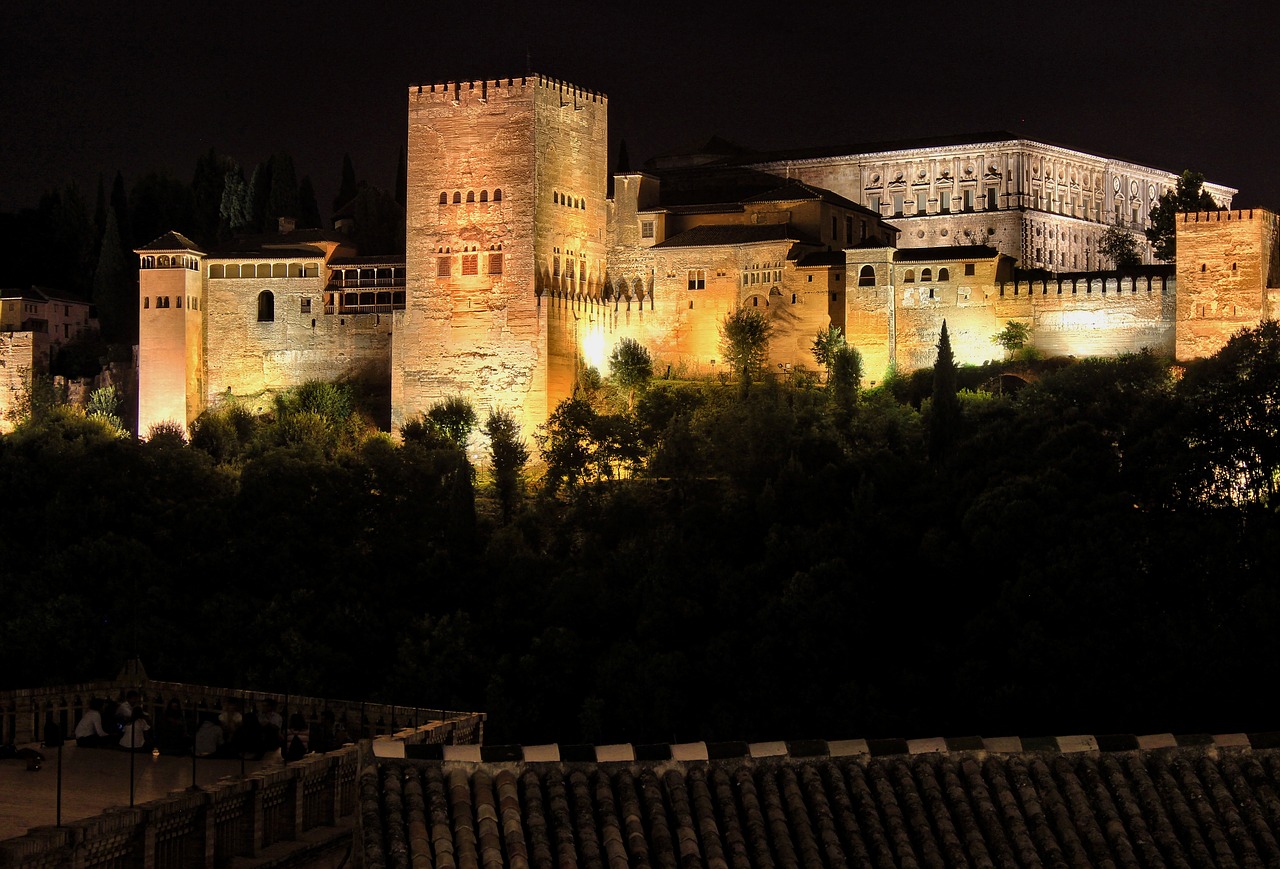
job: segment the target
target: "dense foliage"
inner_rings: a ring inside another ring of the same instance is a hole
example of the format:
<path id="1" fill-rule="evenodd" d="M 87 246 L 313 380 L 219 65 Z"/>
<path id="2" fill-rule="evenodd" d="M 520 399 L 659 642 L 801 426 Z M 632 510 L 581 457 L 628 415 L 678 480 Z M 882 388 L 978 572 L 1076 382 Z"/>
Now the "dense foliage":
<path id="1" fill-rule="evenodd" d="M 488 741 L 584 741 L 1254 730 L 1275 727 L 1265 686 L 1279 677 L 1276 482 L 1280 477 L 1273 395 L 1280 391 L 1280 326 L 1271 323 L 1240 335 L 1220 355 L 1179 373 L 1152 355 L 1017 365 L 1024 389 L 997 391 L 1001 368 L 959 369 L 938 395 L 955 394 L 960 415 L 930 462 L 931 372 L 838 401 L 810 380 L 765 380 L 745 395 L 733 384 L 655 380 L 629 409 L 626 391 L 607 383 L 562 405 L 541 434 L 545 483 L 520 477 L 519 437 L 508 420 L 488 418 L 480 429 L 505 445 L 503 480 L 473 469 L 452 439 L 425 436 L 396 443 L 362 425 L 349 400 L 317 388 L 284 398 L 262 418 L 231 406 L 202 418 L 188 447 L 168 432 L 145 443 L 119 437 L 103 420 L 57 409 L 0 440 L 0 486 L 9 496 L 0 533 L 6 603 L 0 611 L 0 650 L 6 686 L 58 683 L 112 674 L 135 649 L 156 677 L 489 711 Z"/>

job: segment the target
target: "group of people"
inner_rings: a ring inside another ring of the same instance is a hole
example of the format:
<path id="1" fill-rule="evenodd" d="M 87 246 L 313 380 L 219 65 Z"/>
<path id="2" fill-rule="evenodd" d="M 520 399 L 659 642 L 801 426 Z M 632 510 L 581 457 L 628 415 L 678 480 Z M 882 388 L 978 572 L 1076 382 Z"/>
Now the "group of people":
<path id="1" fill-rule="evenodd" d="M 286 762 L 296 760 L 312 751 L 328 751 L 352 742 L 342 723 L 337 721 L 331 710 L 325 709 L 318 724 L 312 725 L 299 712 L 290 715 L 287 727 L 274 699 L 265 699 L 258 710 L 246 710 L 242 699 L 228 699 L 221 711 L 200 711 L 194 730 L 189 727 L 188 715 L 177 698 L 170 699 L 159 720 L 153 724 L 143 710 L 139 691 L 130 691 L 111 709 L 103 698 L 93 698 L 74 731 L 76 745 L 83 747 L 116 747 L 126 751 L 155 750 L 165 754 L 185 754 L 192 751 L 197 757 L 261 760 L 266 754 L 279 751 Z"/>

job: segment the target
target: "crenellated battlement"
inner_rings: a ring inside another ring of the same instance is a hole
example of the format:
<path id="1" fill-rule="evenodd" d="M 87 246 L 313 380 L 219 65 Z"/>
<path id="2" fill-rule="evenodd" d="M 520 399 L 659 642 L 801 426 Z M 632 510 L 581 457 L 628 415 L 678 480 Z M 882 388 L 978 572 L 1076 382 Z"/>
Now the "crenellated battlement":
<path id="1" fill-rule="evenodd" d="M 1183 212 L 1179 215 L 1183 223 L 1191 223 L 1254 220 L 1256 211 L 1258 218 L 1271 213 L 1265 209 L 1251 209 L 1226 209 L 1207 211 Z"/>
<path id="2" fill-rule="evenodd" d="M 539 74 L 531 74 L 519 77 L 426 83 L 410 85 L 409 92 L 412 99 L 431 99 L 460 102 L 465 94 L 469 98 L 478 94 L 480 99 L 487 100 L 491 90 L 500 96 L 510 96 L 524 93 L 535 88 L 555 91 L 565 97 L 571 97 L 578 101 L 607 104 L 607 95 L 561 80 Z"/>

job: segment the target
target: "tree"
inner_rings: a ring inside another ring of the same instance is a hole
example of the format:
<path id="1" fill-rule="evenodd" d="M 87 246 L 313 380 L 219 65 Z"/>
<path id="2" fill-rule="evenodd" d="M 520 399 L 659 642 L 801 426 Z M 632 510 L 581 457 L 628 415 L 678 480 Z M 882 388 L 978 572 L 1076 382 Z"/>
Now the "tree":
<path id="1" fill-rule="evenodd" d="M 1189 424 L 1186 438 L 1191 477 L 1190 492 L 1197 500 L 1216 505 L 1273 504 L 1280 489 L 1280 323 L 1268 319 L 1255 328 L 1241 330 L 1214 356 L 1190 366 L 1179 388 L 1188 398 Z"/>
<path id="2" fill-rule="evenodd" d="M 477 415 L 471 403 L 463 396 L 453 396 L 433 405 L 425 414 L 425 418 L 436 425 L 444 433 L 461 449 L 465 451 L 470 435 L 477 421 Z"/>
<path id="3" fill-rule="evenodd" d="M 272 233 L 278 230 L 280 218 L 291 218 L 296 221 L 299 215 L 299 187 L 292 158 L 287 152 L 279 152 L 270 159 L 270 184 L 262 230 L 266 233 Z"/>
<path id="4" fill-rule="evenodd" d="M 333 208 L 335 212 L 346 206 L 357 194 L 359 190 L 352 162 L 349 153 L 344 153 L 339 190 L 333 202 Z"/>
<path id="5" fill-rule="evenodd" d="M 135 341 L 138 327 L 137 308 L 137 296 L 132 291 L 136 272 L 130 270 L 124 257 L 115 208 L 110 208 L 107 213 L 106 224 L 92 286 L 92 298 L 97 310 L 103 336 L 108 341 L 131 343 Z"/>
<path id="6" fill-rule="evenodd" d="M 961 412 L 956 385 L 956 367 L 949 337 L 946 320 L 942 324 L 933 374 L 933 387 L 929 438 L 930 458 L 938 462 L 949 452 L 958 438 Z"/>
<path id="7" fill-rule="evenodd" d="M 816 362 L 826 370 L 829 378 L 831 373 L 831 366 L 835 353 L 842 347 L 846 345 L 844 334 L 839 327 L 832 324 L 825 329 L 817 331 L 812 346 L 812 353 Z"/>
<path id="8" fill-rule="evenodd" d="M 611 377 L 620 387 L 628 390 L 628 408 L 632 406 L 636 389 L 643 389 L 653 375 L 652 359 L 648 350 L 636 340 L 625 336 L 617 344 L 610 355 L 608 362 Z"/>
<path id="9" fill-rule="evenodd" d="M 1176 257 L 1176 222 L 1178 213 L 1217 209 L 1217 204 L 1209 194 L 1203 190 L 1204 175 L 1191 170 L 1185 170 L 1177 181 L 1175 189 L 1161 195 L 1157 204 L 1150 209 L 1150 226 L 1145 231 L 1148 241 L 1152 244 L 1155 256 L 1163 261 L 1172 262 Z"/>
<path id="10" fill-rule="evenodd" d="M 1013 354 L 1020 350 L 1028 344 L 1030 339 L 1030 325 L 1010 320 L 1006 322 L 1005 328 L 992 337 L 992 342 L 1000 346 L 1009 354 Z"/>
<path id="11" fill-rule="evenodd" d="M 862 374 L 862 359 L 858 350 L 842 342 L 830 356 L 827 388 L 829 394 L 834 401 L 841 414 L 846 420 L 852 413 L 856 402 Z"/>
<path id="12" fill-rule="evenodd" d="M 725 361 L 741 378 L 742 392 L 748 391 L 751 380 L 759 374 L 767 362 L 769 340 L 772 334 L 772 326 L 764 315 L 754 308 L 740 308 L 726 315 L 720 326 L 720 351 Z"/>
<path id="13" fill-rule="evenodd" d="M 1133 234 L 1123 229 L 1118 225 L 1112 225 L 1107 228 L 1102 235 L 1099 244 L 1100 253 L 1112 261 L 1115 268 L 1119 269 L 1141 265 L 1141 256 L 1138 251 L 1137 240 Z"/>
<path id="14" fill-rule="evenodd" d="M 219 212 L 220 217 L 219 230 L 220 235 L 228 235 L 244 231 L 251 224 L 252 204 L 252 194 L 250 186 L 245 182 L 242 171 L 238 167 L 225 172 L 223 191 Z"/>
<path id="15" fill-rule="evenodd" d="M 509 411 L 494 409 L 488 415 L 481 431 L 489 438 L 493 478 L 502 512 L 504 522 L 510 521 L 520 493 L 521 475 L 529 457 L 529 450 L 520 435 L 520 426 Z"/>
<path id="16" fill-rule="evenodd" d="M 296 225 L 298 229 L 315 229 L 322 228 L 322 220 L 320 215 L 313 184 L 309 175 L 303 177 L 299 184 L 298 195 L 299 204 Z"/>

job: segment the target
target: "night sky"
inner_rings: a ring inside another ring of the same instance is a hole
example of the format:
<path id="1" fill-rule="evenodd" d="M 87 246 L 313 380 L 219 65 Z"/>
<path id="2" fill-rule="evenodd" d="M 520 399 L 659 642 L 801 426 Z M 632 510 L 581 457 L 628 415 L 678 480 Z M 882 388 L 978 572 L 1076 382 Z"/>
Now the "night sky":
<path id="1" fill-rule="evenodd" d="M 405 129 L 409 84 L 540 72 L 609 94 L 611 161 L 619 138 L 626 138 L 633 165 L 652 155 L 719 135 L 755 149 L 845 143 L 1001 129 L 1174 171 L 1196 167 L 1211 180 L 1240 188 L 1235 205 L 1280 207 L 1278 5 L 1270 2 L 1063 3 L 1052 6 L 1033 2 L 840 4 L 537 2 L 416 3 L 134 2 L 123 4 L 20 0 L 6 4 L 6 35 L 0 59 L 0 211 L 34 206 L 42 192 L 75 180 L 91 206 L 98 178 L 123 170 L 128 185 L 153 168 L 189 181 L 198 155 L 212 147 L 237 159 L 247 169 L 279 149 L 293 154 L 299 176 L 311 175 L 324 215 L 338 186 L 343 152 L 350 152 L 359 178 L 390 189 Z"/>

